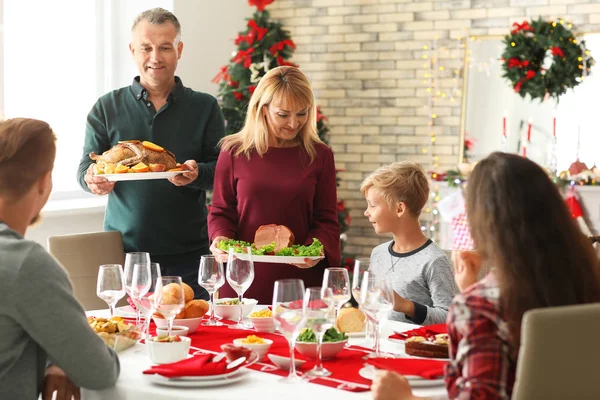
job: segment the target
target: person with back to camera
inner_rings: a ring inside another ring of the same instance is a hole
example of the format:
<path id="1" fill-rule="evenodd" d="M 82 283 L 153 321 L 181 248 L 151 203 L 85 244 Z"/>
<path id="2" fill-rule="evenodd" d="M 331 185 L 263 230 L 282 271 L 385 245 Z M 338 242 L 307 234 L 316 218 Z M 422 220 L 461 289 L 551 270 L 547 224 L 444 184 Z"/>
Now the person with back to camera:
<path id="1" fill-rule="evenodd" d="M 366 178 L 361 185 L 361 190 L 367 201 L 367 207 L 364 214 L 368 218 L 377 234 L 392 233 L 394 239 L 375 247 L 371 255 L 370 269 L 377 274 L 389 278 L 394 290 L 395 300 L 393 309 L 389 319 L 423 325 L 445 323 L 449 306 L 454 296 L 458 291 L 454 282 L 450 261 L 444 252 L 422 233 L 419 216 L 428 199 L 429 193 L 428 182 L 422 167 L 415 163 L 406 160 L 381 167 Z"/>
<path id="2" fill-rule="evenodd" d="M 455 279 L 462 292 L 455 297 L 450 308 L 447 322 L 450 339 L 450 362 L 445 371 L 446 385 L 450 399 L 510 399 L 514 383 L 520 342 L 521 322 L 524 313 L 532 309 L 600 302 L 600 265 L 592 247 L 573 220 L 559 191 L 543 169 L 532 161 L 514 154 L 496 152 L 479 162 L 469 178 L 466 200 L 467 216 L 478 256 L 469 251 L 456 259 Z M 409 384 L 404 377 L 394 372 L 381 372 L 373 382 L 372 391 L 376 400 L 423 399 L 413 395 Z M 482 264 L 496 267 L 481 280 L 476 281 Z"/>
<path id="3" fill-rule="evenodd" d="M 55 136 L 48 124 L 38 120 L 18 118 L 0 122 L 0 252 L 2 260 L 0 264 L 0 399 L 37 399 L 41 392 L 43 400 L 51 400 L 55 391 L 58 399 L 80 399 L 79 387 L 98 390 L 114 386 L 120 371 L 119 358 L 89 326 L 84 310 L 73 294 L 72 287 L 67 273 L 41 245 L 24 238 L 28 226 L 37 220 L 52 190 L 52 173 L 56 151 Z"/>
<path id="4" fill-rule="evenodd" d="M 218 151 L 217 144 L 224 135 L 224 121 L 219 105 L 213 96 L 184 87 L 180 78 L 174 75 L 183 49 L 180 23 L 172 13 L 161 8 L 155 8 L 139 14 L 133 23 L 130 49 L 141 75 L 135 78 L 130 86 L 115 90 L 101 97 L 93 107 L 88 116 L 83 154 L 78 171 L 78 180 L 84 190 L 100 195 L 109 195 L 104 224 L 105 231 L 116 230 L 122 233 L 125 252 L 149 252 L 153 262 L 160 263 L 162 275 L 181 276 L 183 281 L 193 288 L 196 298 L 208 299 L 208 293 L 198 285 L 198 266 L 201 255 L 209 253 L 206 213 L 206 190 L 212 188 Z M 111 183 L 100 175 L 94 175 L 89 153 L 102 154 L 120 141 L 126 140 L 150 141 L 173 152 L 178 160 L 185 160 L 186 172 L 166 180 L 147 180 Z"/>
<path id="5" fill-rule="evenodd" d="M 255 279 L 245 295 L 264 304 L 271 303 L 275 279 L 299 278 L 304 280 L 306 286 L 321 286 L 324 266 L 338 266 L 341 260 L 340 239 L 340 228 L 337 217 L 336 175 L 333 153 L 318 137 L 316 126 L 316 107 L 313 92 L 305 75 L 298 68 L 282 66 L 270 70 L 260 81 L 250 100 L 244 126 L 240 132 L 226 137 L 221 141 L 222 149 L 216 166 L 214 194 L 209 217 L 209 235 L 212 241 L 211 252 L 221 258 L 226 258 L 225 252 L 216 247 L 220 241 L 231 239 L 253 242 L 255 233 L 260 226 L 271 224 L 284 225 L 294 234 L 296 244 L 310 245 L 315 237 L 324 245 L 325 259 L 318 263 L 308 259 L 296 266 L 266 263 L 255 263 Z M 221 298 L 236 295 L 226 284 L 220 291 Z"/>

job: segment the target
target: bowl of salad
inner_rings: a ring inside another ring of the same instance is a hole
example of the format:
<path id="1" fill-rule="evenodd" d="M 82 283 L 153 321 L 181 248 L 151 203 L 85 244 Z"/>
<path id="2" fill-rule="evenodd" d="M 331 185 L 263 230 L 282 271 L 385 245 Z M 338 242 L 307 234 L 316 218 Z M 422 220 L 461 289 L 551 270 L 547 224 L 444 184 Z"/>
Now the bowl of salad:
<path id="1" fill-rule="evenodd" d="M 339 332 L 334 328 L 332 327 L 325 332 L 323 339 L 321 352 L 322 354 L 322 360 L 334 359 L 340 351 L 344 348 L 349 338 L 343 333 Z M 311 329 L 306 328 L 305 327 L 297 338 L 295 348 L 303 355 L 312 359 L 317 359 L 317 349 L 316 336 Z"/>
<path id="2" fill-rule="evenodd" d="M 218 299 L 215 299 L 214 310 L 215 314 L 220 318 L 235 321 L 237 321 L 239 316 L 239 307 L 240 309 L 239 299 L 235 298 L 222 298 Z M 252 312 L 253 308 L 257 305 L 258 301 L 254 299 L 243 298 L 242 303 L 242 315 L 244 319 Z"/>

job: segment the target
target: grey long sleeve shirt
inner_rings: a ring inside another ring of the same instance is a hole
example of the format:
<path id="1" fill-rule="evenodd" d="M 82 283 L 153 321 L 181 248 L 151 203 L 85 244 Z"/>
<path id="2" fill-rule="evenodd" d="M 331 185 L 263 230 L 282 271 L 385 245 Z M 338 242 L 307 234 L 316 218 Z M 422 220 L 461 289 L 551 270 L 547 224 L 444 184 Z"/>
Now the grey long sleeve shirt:
<path id="1" fill-rule="evenodd" d="M 401 312 L 392 311 L 388 317 L 392 320 L 427 325 L 445 323 L 449 307 L 453 298 L 459 292 L 455 284 L 450 261 L 444 252 L 429 239 L 424 245 L 413 251 L 406 253 L 398 253 L 393 250 L 393 241 L 387 242 L 378 246 L 372 251 L 370 266 L 374 273 L 383 276 L 391 282 L 393 288 L 400 296 L 413 302 L 415 306 L 415 317 L 411 319 Z"/>
<path id="2" fill-rule="evenodd" d="M 80 387 L 100 390 L 114 385 L 119 375 L 120 367 L 116 353 L 107 347 L 89 325 L 83 308 L 73 296 L 71 285 L 66 272 L 40 245 L 26 239 L 0 221 L 0 399 L 38 399 L 48 361 L 63 369 L 72 381 Z"/>

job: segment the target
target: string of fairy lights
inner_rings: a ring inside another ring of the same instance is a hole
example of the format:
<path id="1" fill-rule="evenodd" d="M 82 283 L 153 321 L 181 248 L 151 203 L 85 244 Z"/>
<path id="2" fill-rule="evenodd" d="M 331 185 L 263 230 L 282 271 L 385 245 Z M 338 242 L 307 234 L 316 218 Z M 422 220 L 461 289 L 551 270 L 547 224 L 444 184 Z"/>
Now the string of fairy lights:
<path id="1" fill-rule="evenodd" d="M 427 103 L 424 107 L 428 120 L 429 142 L 420 149 L 422 154 L 430 154 L 433 173 L 430 180 L 430 196 L 424 210 L 425 215 L 422 221 L 421 229 L 429 238 L 435 238 L 439 229 L 439 212 L 436 205 L 440 199 L 440 190 L 439 183 L 436 179 L 440 160 L 436 150 L 436 121 L 438 117 L 435 105 L 448 101 L 452 104 L 456 102 L 456 98 L 461 95 L 460 84 L 460 68 L 451 68 L 441 63 L 442 55 L 446 52 L 450 53 L 448 60 L 453 61 L 459 58 L 461 51 L 467 48 L 460 37 L 456 40 L 456 46 L 439 46 L 438 38 L 423 46 L 423 56 L 424 61 L 423 68 L 425 69 L 423 82 L 426 86 L 427 98 Z M 454 84 L 448 91 L 440 82 L 441 75 L 448 75 L 448 71 L 452 71 L 450 75 Z M 454 48 L 454 55 L 451 53 Z"/>

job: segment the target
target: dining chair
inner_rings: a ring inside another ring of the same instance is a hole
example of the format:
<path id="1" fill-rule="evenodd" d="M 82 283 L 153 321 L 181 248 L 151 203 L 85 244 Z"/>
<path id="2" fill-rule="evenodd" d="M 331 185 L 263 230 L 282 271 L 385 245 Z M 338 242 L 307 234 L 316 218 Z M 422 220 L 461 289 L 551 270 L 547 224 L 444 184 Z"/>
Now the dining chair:
<path id="1" fill-rule="evenodd" d="M 121 233 L 116 231 L 76 234 L 52 236 L 48 238 L 48 250 L 63 266 L 67 271 L 71 280 L 75 297 L 83 306 L 85 310 L 103 309 L 107 307 L 106 303 L 96 295 L 96 286 L 99 266 L 105 264 L 119 264 L 123 265 L 125 257 Z M 124 298 L 117 305 L 123 305 L 128 304 Z"/>
<path id="2" fill-rule="evenodd" d="M 521 333 L 521 344 L 517 366 L 516 381 L 514 386 L 512 400 L 559 399 L 600 399 L 600 383 L 598 379 L 598 365 L 600 361 L 600 348 L 596 343 L 600 335 L 600 303 L 592 304 L 556 307 L 530 310 L 524 314 Z"/>

